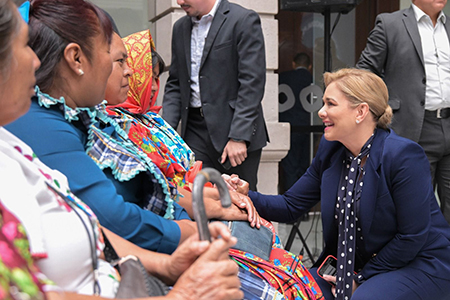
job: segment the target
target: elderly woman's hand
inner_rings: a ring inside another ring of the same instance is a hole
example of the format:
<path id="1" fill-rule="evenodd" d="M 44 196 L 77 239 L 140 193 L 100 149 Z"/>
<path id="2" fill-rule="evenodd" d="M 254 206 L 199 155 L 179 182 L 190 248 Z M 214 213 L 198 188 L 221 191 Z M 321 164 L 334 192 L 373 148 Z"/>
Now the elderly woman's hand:
<path id="1" fill-rule="evenodd" d="M 198 235 L 192 236 L 175 251 L 172 255 L 172 273 L 183 273 L 169 294 L 169 298 L 180 299 L 242 299 L 244 294 L 240 290 L 240 282 L 237 276 L 238 270 L 237 264 L 230 260 L 228 254 L 228 249 L 236 243 L 236 238 L 232 237 L 227 227 L 219 222 L 209 224 L 211 236 L 216 237 L 221 236 L 221 239 L 214 239 L 212 243 L 205 241 L 198 241 Z"/>
<path id="2" fill-rule="evenodd" d="M 172 255 L 168 256 L 168 260 L 165 262 L 163 279 L 168 284 L 174 284 L 177 279 L 206 251 L 208 250 L 211 244 L 207 241 L 200 241 L 197 233 L 191 236 L 178 247 Z M 236 238 L 231 236 L 229 229 L 223 224 L 219 222 L 214 222 L 208 225 L 212 238 L 216 240 L 219 235 L 227 247 L 231 247 L 237 242 Z M 228 252 L 226 252 L 222 258 L 228 258 Z"/>

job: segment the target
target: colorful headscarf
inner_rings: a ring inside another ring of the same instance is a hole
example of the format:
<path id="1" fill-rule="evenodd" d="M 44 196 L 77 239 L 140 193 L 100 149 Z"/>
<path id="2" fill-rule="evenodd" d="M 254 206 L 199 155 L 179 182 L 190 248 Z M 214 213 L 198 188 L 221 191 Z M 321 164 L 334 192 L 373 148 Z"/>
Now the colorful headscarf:
<path id="1" fill-rule="evenodd" d="M 138 147 L 139 151 L 145 153 L 152 162 L 161 170 L 171 187 L 186 187 L 186 174 L 193 165 L 195 160 L 193 152 L 171 126 L 162 119 L 157 113 L 161 107 L 154 106 L 157 96 L 157 91 L 151 99 L 152 71 L 151 51 L 155 46 L 149 30 L 145 30 L 129 35 L 123 39 L 128 53 L 127 62 L 133 73 L 129 80 L 130 88 L 127 99 L 124 103 L 114 106 L 107 106 L 107 113 L 128 133 L 128 139 Z M 196 170 L 202 168 L 197 166 Z"/>
<path id="2" fill-rule="evenodd" d="M 135 114 L 144 114 L 150 111 L 158 113 L 162 106 L 154 106 L 158 95 L 158 91 L 151 98 L 152 88 L 152 59 L 151 50 L 156 48 L 149 30 L 144 30 L 130 35 L 124 38 L 123 39 L 128 55 L 127 61 L 128 65 L 132 71 L 132 75 L 129 80 L 130 88 L 126 101 L 113 107 L 121 107 Z M 158 89 L 159 91 L 159 78 L 158 80 Z"/>

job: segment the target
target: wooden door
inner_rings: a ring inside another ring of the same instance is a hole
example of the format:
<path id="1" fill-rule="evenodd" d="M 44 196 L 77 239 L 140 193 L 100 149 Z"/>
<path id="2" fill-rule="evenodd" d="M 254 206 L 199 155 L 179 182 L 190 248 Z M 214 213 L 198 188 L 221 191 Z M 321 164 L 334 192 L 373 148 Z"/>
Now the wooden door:
<path id="1" fill-rule="evenodd" d="M 359 58 L 361 53 L 364 49 L 366 45 L 368 35 L 373 28 L 375 24 L 375 20 L 377 15 L 381 13 L 388 12 L 393 12 L 399 10 L 400 2 L 399 0 L 364 0 L 356 7 L 355 22 L 355 63 Z"/>

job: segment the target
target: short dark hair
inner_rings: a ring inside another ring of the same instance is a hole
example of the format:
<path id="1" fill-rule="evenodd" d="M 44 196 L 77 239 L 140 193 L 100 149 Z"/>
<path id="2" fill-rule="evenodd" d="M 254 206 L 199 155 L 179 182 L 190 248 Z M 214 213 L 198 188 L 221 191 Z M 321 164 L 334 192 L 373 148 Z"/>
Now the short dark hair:
<path id="1" fill-rule="evenodd" d="M 86 55 L 88 60 L 92 59 L 93 38 L 98 34 L 102 34 L 107 42 L 111 44 L 112 32 L 112 26 L 110 21 L 103 11 L 88 1 L 82 0 L 32 0 L 32 5 L 29 24 L 30 36 L 29 44 L 41 61 L 41 66 L 36 73 L 37 84 L 44 93 L 49 90 L 53 84 L 54 79 L 58 72 L 57 67 L 63 56 L 64 50 L 69 43 L 77 43 Z"/>
<path id="2" fill-rule="evenodd" d="M 306 53 L 302 52 L 296 54 L 293 60 L 294 62 L 297 66 L 301 66 L 307 68 L 311 65 L 311 61 L 309 56 Z"/>
<path id="3" fill-rule="evenodd" d="M 12 55 L 12 42 L 14 37 L 20 30 L 21 22 L 19 13 L 17 12 L 17 8 L 15 4 L 10 0 L 0 0 L 0 74 L 4 77 L 7 73 L 10 66 Z"/>
<path id="4" fill-rule="evenodd" d="M 158 63 L 159 65 L 159 75 L 165 71 L 165 63 L 161 56 L 153 49 L 151 50 L 152 60 L 152 65 L 153 69 Z"/>

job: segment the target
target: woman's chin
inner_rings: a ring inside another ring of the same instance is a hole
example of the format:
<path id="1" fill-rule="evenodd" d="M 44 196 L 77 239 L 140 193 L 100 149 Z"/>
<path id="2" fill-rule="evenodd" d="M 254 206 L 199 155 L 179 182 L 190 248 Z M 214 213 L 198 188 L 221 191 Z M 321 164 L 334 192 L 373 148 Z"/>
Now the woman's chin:
<path id="1" fill-rule="evenodd" d="M 323 134 L 325 138 L 325 139 L 330 140 L 329 138 L 333 135 L 330 133 L 331 128 L 329 127 L 325 127 L 324 130 L 324 134 Z"/>
<path id="2" fill-rule="evenodd" d="M 324 134 L 324 138 L 328 141 L 334 141 L 336 140 L 330 132 L 326 132 L 325 130 Z"/>

